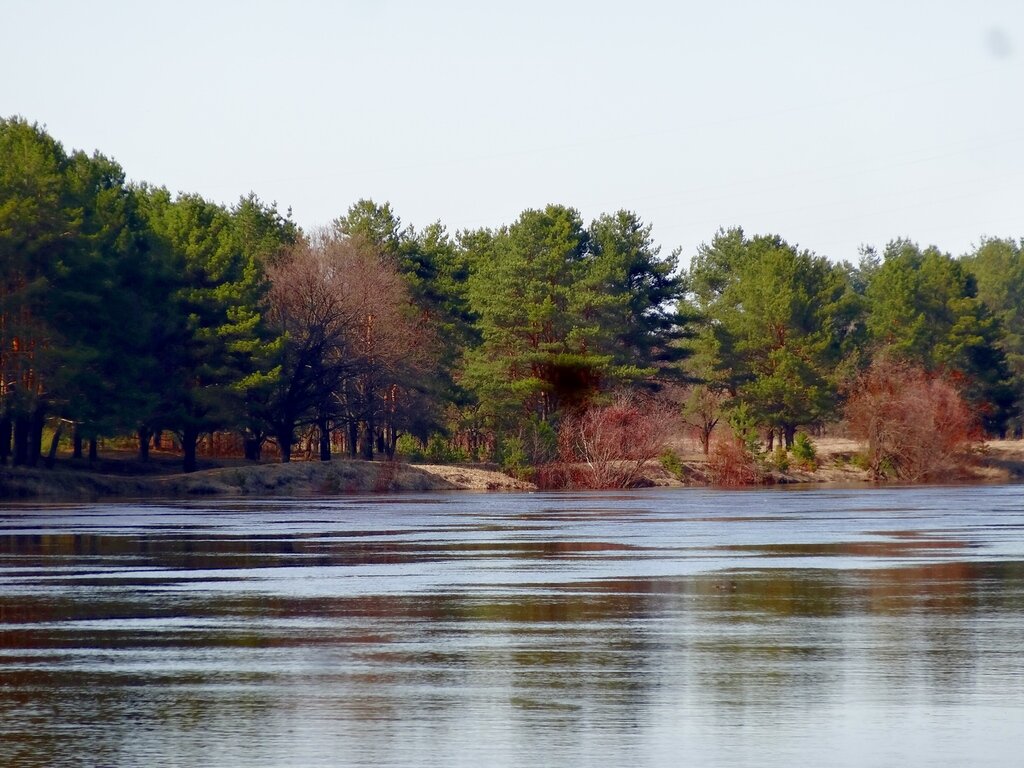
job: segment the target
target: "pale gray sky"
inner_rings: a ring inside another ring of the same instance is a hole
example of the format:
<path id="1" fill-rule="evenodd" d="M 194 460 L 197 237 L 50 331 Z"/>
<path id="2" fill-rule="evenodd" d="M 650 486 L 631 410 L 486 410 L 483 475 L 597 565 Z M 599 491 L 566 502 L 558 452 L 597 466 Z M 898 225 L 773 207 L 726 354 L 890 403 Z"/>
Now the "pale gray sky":
<path id="1" fill-rule="evenodd" d="M 121 162 L 129 177 L 230 202 L 251 190 L 292 210 L 303 227 L 329 222 L 361 196 L 390 201 L 404 222 L 422 226 L 439 219 L 451 229 L 510 223 L 523 209 L 557 202 L 577 207 L 586 219 L 624 207 L 639 212 L 666 250 L 680 245 L 687 257 L 720 226 L 741 225 L 751 234 L 772 232 L 829 257 L 856 259 L 858 247 L 904 235 L 959 255 L 984 236 L 1024 236 L 1024 3 L 1019 0 L 804 2 L 327 2 L 153 2 L 0 0 L 0 115 L 18 114 L 43 124 L 68 148 L 97 149 Z"/>

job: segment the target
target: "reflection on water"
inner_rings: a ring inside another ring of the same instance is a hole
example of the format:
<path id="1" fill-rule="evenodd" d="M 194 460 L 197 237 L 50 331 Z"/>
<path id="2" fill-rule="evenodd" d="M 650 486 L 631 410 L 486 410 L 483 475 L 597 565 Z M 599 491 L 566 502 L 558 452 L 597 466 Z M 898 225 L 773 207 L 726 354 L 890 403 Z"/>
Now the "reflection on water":
<path id="1" fill-rule="evenodd" d="M 1024 708 L 1024 511 L 1019 487 L 725 492 L 690 490 L 611 495 L 443 495 L 294 501 L 0 508 L 0 764 L 12 766 L 107 765 L 187 766 L 824 765 L 1018 765 Z"/>

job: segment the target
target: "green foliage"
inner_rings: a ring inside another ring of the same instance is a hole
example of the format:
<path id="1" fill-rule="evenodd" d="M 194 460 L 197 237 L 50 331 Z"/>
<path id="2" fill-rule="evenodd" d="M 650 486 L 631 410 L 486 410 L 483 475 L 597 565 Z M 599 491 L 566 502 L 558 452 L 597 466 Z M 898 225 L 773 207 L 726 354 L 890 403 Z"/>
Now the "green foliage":
<path id="1" fill-rule="evenodd" d="M 64 153 L 63 148 L 38 127 L 16 119 L 0 121 L 0 351 L 0 367 L 4 384 L 0 389 L 0 411 L 25 412 L 38 409 L 76 421 L 82 434 L 97 435 L 133 429 L 155 405 L 161 383 L 161 370 L 152 350 L 161 349 L 163 325 L 175 322 L 168 300 L 172 279 L 139 214 L 137 194 L 126 185 L 122 168 L 100 154 Z"/>
<path id="2" fill-rule="evenodd" d="M 469 457 L 465 450 L 457 446 L 452 445 L 443 435 L 435 434 L 429 438 L 423 457 L 425 461 L 438 464 L 449 464 L 460 463 L 468 461 Z"/>
<path id="3" fill-rule="evenodd" d="M 669 448 L 659 456 L 659 462 L 663 469 L 677 479 L 681 480 L 684 478 L 685 468 L 679 454 Z"/>
<path id="4" fill-rule="evenodd" d="M 701 326 L 689 346 L 693 354 L 690 372 L 710 387 L 731 392 L 756 424 L 792 432 L 797 425 L 827 418 L 834 412 L 837 387 L 833 375 L 858 310 L 844 270 L 806 251 L 799 251 L 774 235 L 747 239 L 740 229 L 720 231 L 710 245 L 701 246 L 687 275 L 687 310 L 701 319 Z"/>
<path id="5" fill-rule="evenodd" d="M 790 463 L 789 456 L 784 446 L 780 445 L 776 447 L 771 456 L 770 462 L 772 466 L 780 472 L 784 473 L 788 471 L 790 467 Z"/>
<path id="6" fill-rule="evenodd" d="M 146 221 L 184 280 L 174 297 L 175 317 L 181 324 L 163 350 L 169 375 L 179 386 L 169 394 L 160 419 L 193 432 L 226 427 L 237 423 L 246 391 L 270 384 L 276 374 L 273 364 L 274 341 L 264 323 L 261 309 L 267 286 L 258 252 L 266 249 L 265 235 L 254 242 L 241 235 L 249 234 L 249 226 L 240 233 L 232 212 L 196 195 L 180 195 L 174 199 L 166 189 L 143 189 Z M 252 218 L 253 199 L 243 201 L 244 221 Z"/>
<path id="7" fill-rule="evenodd" d="M 498 452 L 498 462 L 503 472 L 518 479 L 528 480 L 532 476 L 533 470 L 524 439 L 514 435 L 503 436 L 499 441 Z"/>
<path id="8" fill-rule="evenodd" d="M 728 415 L 728 423 L 735 437 L 749 454 L 755 457 L 760 457 L 762 452 L 758 430 L 758 421 L 751 408 L 745 403 L 740 402 L 731 409 Z"/>
<path id="9" fill-rule="evenodd" d="M 663 260 L 650 240 L 650 229 L 628 211 L 600 218 L 587 231 L 576 210 L 552 204 L 542 210 L 526 210 L 513 225 L 497 230 L 463 234 L 461 240 L 469 265 L 468 298 L 480 344 L 466 353 L 465 381 L 499 430 L 517 430 L 522 420 L 532 414 L 548 422 L 564 409 L 580 408 L 596 394 L 618 383 L 635 381 L 651 375 L 681 353 L 670 345 L 679 332 L 679 314 L 671 307 L 680 291 L 680 280 L 674 275 L 675 255 Z"/>
<path id="10" fill-rule="evenodd" d="M 813 470 L 816 466 L 816 450 L 809 436 L 803 432 L 798 432 L 795 437 L 792 448 L 792 454 L 797 463 L 803 468 Z"/>
<path id="11" fill-rule="evenodd" d="M 337 297 L 317 318 L 293 290 L 290 308 L 302 322 L 280 323 L 268 288 L 299 247 L 319 235 L 303 235 L 289 217 L 252 194 L 227 207 L 190 194 L 128 184 L 118 163 L 98 153 L 68 152 L 39 126 L 18 118 L 0 120 L 0 420 L 73 421 L 87 438 L 157 428 L 178 432 L 193 447 L 200 431 L 239 429 L 262 440 L 269 432 L 282 438 L 315 421 L 324 432 L 343 423 L 369 452 L 398 438 L 398 450 L 449 463 L 493 449 L 502 465 L 522 476 L 557 454 L 556 430 L 616 387 L 651 388 L 680 375 L 690 387 L 684 416 L 708 447 L 720 418 L 727 417 L 743 444 L 719 450 L 719 462 L 730 478 L 758 454 L 760 433 L 771 428 L 792 440 L 798 426 L 831 420 L 862 370 L 890 357 L 947 379 L 965 395 L 986 429 L 1024 431 L 1024 240 L 987 239 L 961 261 L 903 239 L 890 243 L 881 255 L 866 247 L 858 264 L 834 264 L 775 235 L 747 237 L 741 228 L 721 230 L 678 272 L 678 253 L 662 256 L 649 226 L 629 210 L 601 215 L 585 227 L 577 210 L 559 205 L 525 211 L 510 225 L 450 235 L 439 221 L 419 230 L 403 223 L 389 204 L 359 199 L 324 236 L 360 255 L 345 261 L 335 251 L 310 295 Z M 814 466 L 814 445 L 798 432 L 792 446 L 792 462 Z M 327 339 L 326 329 L 346 322 L 344 337 Z"/>
<path id="12" fill-rule="evenodd" d="M 871 467 L 871 460 L 867 452 L 856 452 L 850 459 L 851 464 L 858 469 L 865 471 L 869 470 Z"/>
<path id="13" fill-rule="evenodd" d="M 629 211 L 621 210 L 613 214 L 601 215 L 590 227 L 590 246 L 596 271 L 603 270 L 608 293 L 618 300 L 608 306 L 606 322 L 616 336 L 611 349 L 614 362 L 621 366 L 635 366 L 663 376 L 676 374 L 679 368 L 671 365 L 685 357 L 686 349 L 677 343 L 684 335 L 688 318 L 681 312 L 679 302 L 683 294 L 683 279 L 678 273 L 678 252 L 662 257 L 651 236 L 652 226 L 644 224 L 636 214 Z"/>
<path id="14" fill-rule="evenodd" d="M 977 296 L 999 321 L 1001 332 L 994 343 L 1003 354 L 1012 376 L 1011 389 L 1016 399 L 1006 412 L 1008 423 L 1012 423 L 1016 434 L 1024 434 L 1024 423 L 1020 417 L 1024 408 L 1024 240 L 1000 239 L 984 239 L 976 251 L 965 258 L 964 263 L 977 279 Z"/>
<path id="15" fill-rule="evenodd" d="M 555 205 L 541 211 L 525 211 L 515 223 L 483 242 L 484 249 L 470 255 L 472 268 L 469 280 L 469 294 L 482 344 L 470 352 L 465 379 L 481 401 L 488 403 L 494 416 L 501 419 L 534 413 L 546 419 L 552 416 L 562 405 L 580 401 L 598 386 L 612 359 L 595 351 L 605 347 L 597 317 L 612 300 L 599 289 L 584 260 L 588 238 L 576 211 Z"/>
<path id="16" fill-rule="evenodd" d="M 1017 396 L 1001 341 L 1002 330 L 998 320 L 978 296 L 975 278 L 966 265 L 932 247 L 923 250 L 908 240 L 896 240 L 887 245 L 884 262 L 871 279 L 866 291 L 868 306 L 867 327 L 872 341 L 892 358 L 922 366 L 926 371 L 952 373 L 962 381 L 966 397 L 981 415 L 985 430 L 1001 434 L 1015 412 L 1014 403 Z M 998 294 L 998 289 L 992 287 L 993 296 Z"/>
<path id="17" fill-rule="evenodd" d="M 534 415 L 523 427 L 520 434 L 529 465 L 536 466 L 556 460 L 558 452 L 558 433 L 552 424 Z"/>
<path id="18" fill-rule="evenodd" d="M 396 442 L 396 453 L 408 462 L 422 462 L 425 457 L 424 445 L 417 439 L 411 435 L 407 434 L 400 435 Z"/>

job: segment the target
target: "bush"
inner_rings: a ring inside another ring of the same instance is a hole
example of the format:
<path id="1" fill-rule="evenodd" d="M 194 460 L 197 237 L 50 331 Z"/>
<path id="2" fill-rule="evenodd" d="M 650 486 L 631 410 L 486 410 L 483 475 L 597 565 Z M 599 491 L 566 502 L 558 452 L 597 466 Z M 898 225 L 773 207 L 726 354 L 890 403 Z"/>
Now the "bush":
<path id="1" fill-rule="evenodd" d="M 421 442 L 410 434 L 404 434 L 398 437 L 396 444 L 396 451 L 399 456 L 408 462 L 421 462 L 424 458 L 424 450 Z"/>
<path id="2" fill-rule="evenodd" d="M 522 436 L 521 442 L 529 464 L 535 466 L 546 464 L 556 459 L 558 455 L 558 434 L 551 424 L 537 416 L 533 416 L 521 432 Z"/>
<path id="3" fill-rule="evenodd" d="M 674 414 L 651 399 L 631 394 L 620 394 L 609 404 L 592 406 L 576 416 L 568 418 L 563 422 L 559 435 L 561 461 L 565 463 L 582 465 L 576 487 L 597 488 L 623 488 L 635 486 L 641 481 L 644 466 L 664 452 L 666 442 L 674 425 Z"/>
<path id="4" fill-rule="evenodd" d="M 517 436 L 506 436 L 499 443 L 498 461 L 503 472 L 518 479 L 528 480 L 532 473 L 532 467 L 524 440 Z"/>
<path id="5" fill-rule="evenodd" d="M 675 451 L 669 449 L 662 453 L 658 460 L 665 471 L 677 479 L 682 480 L 684 475 L 684 467 L 681 459 Z"/>
<path id="6" fill-rule="evenodd" d="M 849 459 L 851 464 L 858 469 L 865 471 L 869 470 L 871 465 L 870 457 L 864 452 L 853 454 L 853 456 Z"/>
<path id="7" fill-rule="evenodd" d="M 728 422 L 735 439 L 739 440 L 746 451 L 756 458 L 760 458 L 761 450 L 761 444 L 757 421 L 746 404 L 742 403 L 730 410 Z"/>
<path id="8" fill-rule="evenodd" d="M 792 456 L 800 467 L 809 471 L 813 471 L 817 467 L 816 456 L 816 450 L 812 442 L 807 434 L 803 432 L 798 432 L 795 437 L 792 448 Z"/>
<path id="9" fill-rule="evenodd" d="M 875 362 L 858 382 L 846 405 L 845 414 L 851 435 L 867 443 L 866 459 L 869 471 L 875 479 L 898 479 L 910 482 L 950 478 L 961 472 L 968 452 L 977 439 L 977 426 L 967 405 L 954 385 L 917 367 L 884 359 Z"/>
<path id="10" fill-rule="evenodd" d="M 441 434 L 434 434 L 429 438 L 424 455 L 424 460 L 438 464 L 447 464 L 458 463 L 468 461 L 468 453 L 464 450 L 456 446 L 452 446 Z"/>
<path id="11" fill-rule="evenodd" d="M 726 486 L 741 486 L 757 484 L 762 481 L 762 474 L 758 460 L 739 438 L 715 440 L 711 447 L 708 460 L 708 478 L 713 485 Z"/>
<path id="12" fill-rule="evenodd" d="M 771 465 L 780 472 L 784 473 L 788 471 L 790 467 L 789 457 L 784 446 L 780 444 L 774 451 L 771 458 Z"/>

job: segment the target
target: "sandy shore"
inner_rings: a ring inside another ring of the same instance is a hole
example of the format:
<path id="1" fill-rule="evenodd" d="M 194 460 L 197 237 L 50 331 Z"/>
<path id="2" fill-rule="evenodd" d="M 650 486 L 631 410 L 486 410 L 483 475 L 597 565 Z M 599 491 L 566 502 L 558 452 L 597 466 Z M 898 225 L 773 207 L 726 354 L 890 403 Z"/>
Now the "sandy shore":
<path id="1" fill-rule="evenodd" d="M 165 457 L 151 464 L 139 465 L 128 458 L 110 459 L 93 468 L 64 459 L 54 470 L 0 467 L 0 499 L 81 500 L 116 497 L 127 498 L 186 497 L 213 495 L 257 496 L 262 497 L 461 490 L 474 491 L 535 491 L 535 485 L 512 478 L 490 467 L 367 462 L 337 459 L 330 462 L 298 461 L 287 464 L 239 464 L 184 474 L 175 471 L 177 459 Z M 850 460 L 861 448 L 856 442 L 837 438 L 817 439 L 818 467 L 813 473 L 794 468 L 784 473 L 773 473 L 770 483 L 869 483 L 871 478 Z M 980 448 L 968 479 L 983 482 L 1014 482 L 1024 479 L 1024 441 L 989 441 Z M 690 443 L 675 446 L 683 465 L 682 478 L 674 476 L 653 461 L 646 469 L 644 485 L 670 487 L 708 485 L 706 458 Z"/>
<path id="2" fill-rule="evenodd" d="M 43 500 L 69 500 L 108 497 L 180 497 L 214 495 L 288 496 L 344 494 L 348 493 L 465 490 L 491 491 L 530 490 L 533 486 L 492 470 L 444 466 L 416 466 L 394 462 L 371 462 L 336 460 L 329 462 L 299 461 L 286 464 L 243 465 L 203 470 L 187 474 L 131 475 L 63 469 L 0 468 L 0 498 L 37 498 Z"/>

